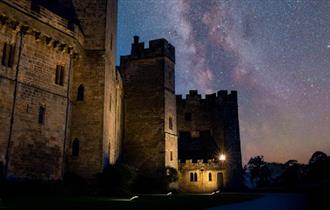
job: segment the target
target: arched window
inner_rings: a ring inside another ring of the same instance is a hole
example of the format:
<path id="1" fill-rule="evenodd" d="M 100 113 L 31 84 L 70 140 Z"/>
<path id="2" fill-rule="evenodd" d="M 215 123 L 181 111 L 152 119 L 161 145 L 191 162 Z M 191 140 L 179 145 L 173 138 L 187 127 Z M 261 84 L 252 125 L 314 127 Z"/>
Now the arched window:
<path id="1" fill-rule="evenodd" d="M 212 174 L 213 173 L 209 172 L 209 180 L 211 183 L 212 179 Z"/>
<path id="2" fill-rule="evenodd" d="M 198 181 L 197 177 L 197 173 L 195 171 L 194 176 L 194 181 L 197 182 Z"/>
<path id="3" fill-rule="evenodd" d="M 194 175 L 191 171 L 190 176 L 190 181 L 193 182 L 194 180 Z"/>
<path id="4" fill-rule="evenodd" d="M 82 84 L 78 87 L 77 100 L 78 101 L 83 101 L 84 99 L 84 87 Z"/>
<path id="5" fill-rule="evenodd" d="M 75 138 L 72 144 L 72 156 L 74 157 L 78 157 L 79 155 L 79 151 L 80 143 L 78 139 L 76 138 Z"/>

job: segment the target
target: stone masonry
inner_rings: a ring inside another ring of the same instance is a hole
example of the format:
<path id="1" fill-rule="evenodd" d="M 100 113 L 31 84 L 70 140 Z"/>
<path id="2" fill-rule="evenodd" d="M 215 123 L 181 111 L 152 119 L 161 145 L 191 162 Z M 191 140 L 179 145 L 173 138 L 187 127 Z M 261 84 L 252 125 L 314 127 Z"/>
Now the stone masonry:
<path id="1" fill-rule="evenodd" d="M 175 87 L 174 80 L 174 66 L 175 60 L 174 47 L 163 39 L 149 41 L 149 48 L 144 48 L 144 43 L 140 43 L 138 37 L 136 36 L 132 45 L 132 50 L 130 55 L 121 57 L 121 62 L 120 71 L 122 72 L 124 80 L 124 104 L 125 110 L 124 125 L 123 154 L 124 162 L 137 168 L 141 176 L 148 177 L 158 177 L 165 172 L 165 167 L 171 167 L 177 169 L 177 141 Z"/>
<path id="2" fill-rule="evenodd" d="M 182 163 L 186 160 L 190 160 L 197 161 L 199 158 L 205 161 L 212 160 L 221 164 L 218 157 L 223 153 L 226 157 L 222 173 L 224 181 L 224 187 L 232 189 L 239 188 L 241 183 L 242 168 L 239 129 L 237 98 L 237 91 L 228 92 L 223 89 L 217 93 L 206 95 L 204 99 L 196 90 L 191 90 L 184 99 L 181 95 L 177 95 L 177 109 L 178 131 L 179 135 L 178 142 L 179 158 Z M 184 164 L 180 164 L 185 168 Z"/>
<path id="3" fill-rule="evenodd" d="M 237 98 L 237 91 L 220 91 L 202 98 L 198 91 L 190 91 L 186 98 L 175 96 L 175 48 L 165 39 L 150 40 L 148 49 L 135 35 L 130 54 L 120 58 L 120 67 L 116 67 L 117 0 L 1 0 L 0 6 L 0 176 L 4 175 L 8 180 L 27 179 L 31 180 L 62 180 L 65 173 L 73 173 L 89 180 L 93 179 L 110 165 L 124 163 L 137 168 L 139 176 L 157 179 L 165 174 L 167 166 L 178 170 L 182 177 L 177 184 L 183 191 L 200 192 L 212 191 L 222 187 L 234 188 L 239 186 L 242 172 Z M 227 159 L 223 164 L 218 161 L 219 154 L 226 154 Z"/>
<path id="4" fill-rule="evenodd" d="M 19 179 L 36 179 L 55 180 L 62 179 L 64 173 L 71 172 L 86 178 L 92 178 L 96 174 L 102 172 L 103 168 L 116 162 L 119 156 L 120 144 L 119 140 L 122 136 L 121 114 L 116 114 L 122 110 L 122 86 L 121 77 L 115 69 L 117 0 L 95 0 L 83 1 L 61 0 L 14 0 L 5 0 L 0 2 L 0 45 L 2 62 L 0 66 L 0 129 L 0 160 L 4 173 L 8 178 Z M 84 100 L 77 100 L 77 92 L 80 85 L 84 86 Z M 78 148 L 72 148 L 74 139 L 78 141 Z M 78 154 L 73 155 L 73 149 L 78 150 Z"/>

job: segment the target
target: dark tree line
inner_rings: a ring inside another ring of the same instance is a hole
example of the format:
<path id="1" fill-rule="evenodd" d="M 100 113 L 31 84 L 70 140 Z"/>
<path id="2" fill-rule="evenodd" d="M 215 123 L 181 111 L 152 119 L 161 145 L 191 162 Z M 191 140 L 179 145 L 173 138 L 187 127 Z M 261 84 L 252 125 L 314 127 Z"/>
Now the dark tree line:
<path id="1" fill-rule="evenodd" d="M 322 152 L 318 151 L 311 156 L 308 164 L 301 164 L 294 160 L 290 160 L 285 163 L 274 163 L 266 162 L 263 156 L 252 157 L 249 161 L 244 167 L 244 181 L 246 186 L 251 189 L 271 188 L 273 187 L 285 189 L 301 189 L 311 187 L 321 187 L 330 186 L 330 156 Z"/>

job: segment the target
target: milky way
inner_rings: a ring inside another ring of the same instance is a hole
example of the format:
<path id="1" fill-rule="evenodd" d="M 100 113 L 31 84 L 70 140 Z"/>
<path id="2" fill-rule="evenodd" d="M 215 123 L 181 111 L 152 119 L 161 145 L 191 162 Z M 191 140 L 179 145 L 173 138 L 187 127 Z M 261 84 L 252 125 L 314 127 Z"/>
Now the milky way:
<path id="1" fill-rule="evenodd" d="M 239 111 L 240 117 L 242 150 L 244 163 L 253 155 L 264 155 L 267 161 L 283 162 L 294 158 L 302 162 L 306 162 L 314 151 L 320 150 L 330 154 L 330 1 L 295 0 L 281 1 L 272 0 L 268 1 L 252 0 L 244 1 L 196 0 L 119 0 L 119 15 L 118 56 L 128 54 L 133 35 L 139 35 L 143 41 L 163 37 L 170 41 L 176 48 L 176 93 L 185 95 L 189 89 L 197 89 L 202 93 L 211 93 L 222 89 L 239 90 Z"/>

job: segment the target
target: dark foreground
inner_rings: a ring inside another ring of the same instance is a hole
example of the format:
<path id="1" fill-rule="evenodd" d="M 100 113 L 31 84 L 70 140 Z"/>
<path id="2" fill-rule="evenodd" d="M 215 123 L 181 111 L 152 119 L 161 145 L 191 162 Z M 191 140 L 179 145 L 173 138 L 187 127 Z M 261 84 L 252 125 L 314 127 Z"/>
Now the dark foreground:
<path id="1" fill-rule="evenodd" d="M 74 209 L 85 210 L 89 209 L 94 210 L 107 210 L 111 209 L 118 210 L 139 209 L 148 210 L 177 210 L 181 209 L 197 210 L 234 203 L 242 202 L 260 198 L 261 194 L 252 194 L 230 193 L 232 194 L 198 195 L 173 195 L 169 196 L 163 195 L 141 195 L 137 198 L 132 200 L 128 197 L 120 197 L 116 198 L 112 197 L 64 197 L 56 196 L 58 197 L 36 196 L 26 196 L 3 198 L 0 204 L 0 209 L 8 210 L 11 209 L 19 210 L 30 209 L 41 209 L 45 210 L 52 209 L 56 210 L 63 209 Z"/>
<path id="2" fill-rule="evenodd" d="M 89 210 L 126 210 L 130 209 L 147 210 L 181 210 L 185 209 L 194 210 L 206 209 L 219 210 L 250 210 L 254 209 L 271 210 L 305 210 L 330 209 L 330 192 L 312 191 L 314 192 L 302 193 L 223 193 L 211 195 L 212 194 L 180 194 L 167 196 L 163 194 L 143 195 L 139 195 L 138 198 L 130 199 L 133 197 L 117 197 L 95 196 L 30 196 L 18 196 L 2 197 L 0 201 L 0 210 L 23 210 L 27 209 L 58 210 L 70 209 Z"/>

